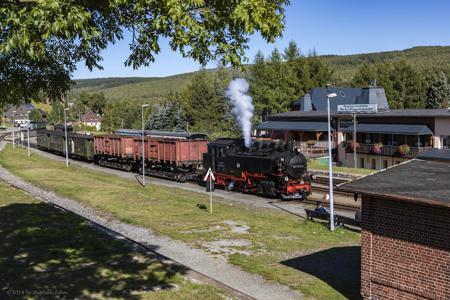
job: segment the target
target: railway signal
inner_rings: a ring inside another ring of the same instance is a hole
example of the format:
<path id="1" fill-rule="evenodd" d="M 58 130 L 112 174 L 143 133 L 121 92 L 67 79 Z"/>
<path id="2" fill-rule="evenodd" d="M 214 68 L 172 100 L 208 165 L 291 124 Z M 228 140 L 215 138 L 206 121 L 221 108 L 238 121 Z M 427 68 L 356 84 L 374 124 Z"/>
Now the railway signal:
<path id="1" fill-rule="evenodd" d="M 212 206 L 212 193 L 214 190 L 214 185 L 213 181 L 215 181 L 215 177 L 211 169 L 212 168 L 209 168 L 203 180 L 206 182 L 206 189 L 207 193 L 209 190 L 210 194 L 210 213 L 212 214 L 213 211 Z"/>

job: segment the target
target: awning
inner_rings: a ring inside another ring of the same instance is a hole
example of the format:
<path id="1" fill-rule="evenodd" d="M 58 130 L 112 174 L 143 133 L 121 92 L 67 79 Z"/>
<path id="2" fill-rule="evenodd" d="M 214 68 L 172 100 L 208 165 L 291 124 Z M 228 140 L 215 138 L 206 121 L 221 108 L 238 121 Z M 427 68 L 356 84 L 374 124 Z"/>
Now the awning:
<path id="1" fill-rule="evenodd" d="M 434 133 L 425 125 L 421 125 L 399 124 L 356 124 L 356 132 L 371 133 L 393 134 L 402 135 L 431 135 Z M 348 126 L 350 127 L 341 128 L 341 132 L 353 132 L 353 126 Z"/>
<path id="2" fill-rule="evenodd" d="M 256 128 L 258 130 L 280 130 L 301 131 L 308 131 L 315 132 L 328 131 L 327 122 L 298 122 L 270 121 L 266 121 L 268 122 L 263 122 L 259 124 Z M 333 130 L 335 128 L 330 128 Z"/>

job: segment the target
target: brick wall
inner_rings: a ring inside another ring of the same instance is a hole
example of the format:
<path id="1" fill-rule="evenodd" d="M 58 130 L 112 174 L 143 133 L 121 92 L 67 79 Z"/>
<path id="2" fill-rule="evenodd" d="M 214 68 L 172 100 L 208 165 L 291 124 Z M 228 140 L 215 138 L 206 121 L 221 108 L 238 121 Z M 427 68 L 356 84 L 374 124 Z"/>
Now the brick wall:
<path id="1" fill-rule="evenodd" d="M 425 206 L 411 203 L 392 201 L 364 196 L 362 200 L 362 214 L 363 220 L 361 238 L 361 293 L 364 299 L 450 299 L 450 208 Z"/>

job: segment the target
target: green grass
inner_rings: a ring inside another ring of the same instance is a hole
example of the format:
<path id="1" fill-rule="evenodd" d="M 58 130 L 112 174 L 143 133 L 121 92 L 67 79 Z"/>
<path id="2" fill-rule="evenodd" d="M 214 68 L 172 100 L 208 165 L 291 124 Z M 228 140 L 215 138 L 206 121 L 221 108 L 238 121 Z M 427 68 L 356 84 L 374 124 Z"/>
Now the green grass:
<path id="1" fill-rule="evenodd" d="M 144 188 L 134 182 L 115 176 L 89 170 L 73 165 L 66 169 L 63 163 L 50 160 L 34 155 L 29 160 L 24 150 L 7 147 L 0 155 L 0 164 L 30 182 L 93 207 L 120 220 L 152 229 L 156 233 L 172 237 L 208 251 L 213 251 L 206 243 L 217 241 L 244 240 L 251 243 L 247 246 L 230 247 L 231 250 L 246 250 L 250 255 L 236 253 L 228 256 L 229 261 L 247 271 L 262 275 L 268 280 L 286 285 L 316 299 L 341 299 L 358 297 L 359 292 L 359 256 L 355 251 L 359 251 L 359 234 L 340 228 L 331 234 L 323 224 L 308 221 L 292 215 L 274 210 L 242 205 L 215 199 L 214 214 L 198 208 L 197 204 L 208 205 L 209 201 L 207 195 L 149 184 Z M 308 267 L 324 255 L 335 264 L 348 258 L 355 264 L 329 270 L 319 260 L 317 269 Z M 248 233 L 238 233 L 232 230 L 232 226 L 223 221 L 232 221 L 243 226 L 249 226 Z M 334 256 L 334 252 L 342 254 Z"/>
<path id="2" fill-rule="evenodd" d="M 52 106 L 49 104 L 43 103 L 45 102 L 40 102 L 32 101 L 32 105 L 34 105 L 36 109 L 41 109 L 47 113 L 50 113 L 52 109 Z"/>
<path id="3" fill-rule="evenodd" d="M 342 173 L 354 174 L 359 175 L 369 175 L 374 173 L 378 171 L 369 169 L 361 168 L 357 168 L 339 167 L 333 166 L 333 173 L 337 172 Z M 318 160 L 310 159 L 312 160 L 308 160 L 308 168 L 314 170 L 324 170 L 328 171 L 328 166 L 326 166 L 317 161 Z"/>
<path id="4" fill-rule="evenodd" d="M 0 270 L 2 270 L 2 279 L 0 283 L 0 298 L 5 299 L 19 298 L 24 299 L 88 298 L 113 299 L 223 299 L 221 292 L 208 285 L 195 284 L 185 279 L 182 275 L 186 270 L 181 267 L 161 264 L 157 259 L 132 250 L 123 243 L 95 230 L 83 219 L 73 214 L 56 209 L 0 182 L 0 243 Z M 159 287 L 170 287 L 167 289 L 151 290 Z"/>

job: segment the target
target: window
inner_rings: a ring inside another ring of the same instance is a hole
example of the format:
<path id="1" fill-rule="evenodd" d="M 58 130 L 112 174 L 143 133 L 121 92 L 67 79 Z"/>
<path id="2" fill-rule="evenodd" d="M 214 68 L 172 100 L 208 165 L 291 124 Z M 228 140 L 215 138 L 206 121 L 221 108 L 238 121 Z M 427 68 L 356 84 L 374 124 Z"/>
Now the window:
<path id="1" fill-rule="evenodd" d="M 442 148 L 445 149 L 450 149 L 450 136 L 444 136 L 443 139 Z"/>
<path id="2" fill-rule="evenodd" d="M 360 158 L 360 168 L 365 168 L 364 162 L 364 158 Z"/>
<path id="3" fill-rule="evenodd" d="M 388 168 L 388 161 L 386 160 L 384 160 L 383 165 L 384 170 L 385 169 Z"/>
<path id="4" fill-rule="evenodd" d="M 375 171 L 376 167 L 376 159 L 371 159 L 371 169 L 374 169 Z"/>

